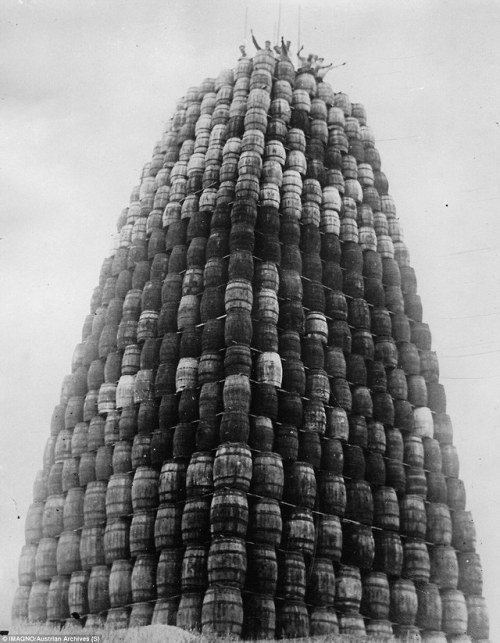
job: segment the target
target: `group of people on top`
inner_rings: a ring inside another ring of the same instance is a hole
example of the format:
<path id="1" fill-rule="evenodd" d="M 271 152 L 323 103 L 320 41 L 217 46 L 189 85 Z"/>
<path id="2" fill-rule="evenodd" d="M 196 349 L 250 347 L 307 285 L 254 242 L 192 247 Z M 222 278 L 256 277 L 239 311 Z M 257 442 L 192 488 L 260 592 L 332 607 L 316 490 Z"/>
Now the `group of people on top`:
<path id="1" fill-rule="evenodd" d="M 333 63 L 327 64 L 323 64 L 325 59 L 311 53 L 306 56 L 302 55 L 303 44 L 297 53 L 298 64 L 297 73 L 310 73 L 314 75 L 317 80 L 322 81 L 328 72 L 333 67 Z M 271 41 L 266 40 L 263 47 L 260 46 L 251 30 L 252 41 L 257 51 L 264 49 L 274 54 L 277 60 L 286 61 L 293 63 L 290 57 L 290 51 L 291 41 L 285 41 L 281 36 L 281 45 L 276 45 L 273 47 Z M 240 45 L 241 58 L 246 58 L 247 56 L 245 45 Z"/>

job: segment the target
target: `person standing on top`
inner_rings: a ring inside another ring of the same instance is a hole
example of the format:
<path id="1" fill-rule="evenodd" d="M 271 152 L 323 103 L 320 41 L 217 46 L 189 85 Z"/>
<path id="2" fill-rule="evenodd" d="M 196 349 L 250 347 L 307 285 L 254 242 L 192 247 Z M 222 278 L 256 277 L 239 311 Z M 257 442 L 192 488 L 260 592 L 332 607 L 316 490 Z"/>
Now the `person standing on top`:
<path id="1" fill-rule="evenodd" d="M 253 33 L 253 30 L 251 30 L 252 41 L 255 47 L 258 51 L 263 49 L 262 48 L 258 43 Z M 269 52 L 272 53 L 271 41 L 267 40 L 266 39 L 264 49 Z"/>
<path id="2" fill-rule="evenodd" d="M 315 64 L 313 69 L 314 73 L 318 80 L 322 81 L 328 72 L 333 66 L 333 62 L 327 65 L 323 65 L 324 58 L 318 58 Z"/>
<path id="3" fill-rule="evenodd" d="M 281 39 L 281 45 L 274 46 L 274 50 L 276 53 L 280 61 L 286 61 L 291 62 L 289 54 L 290 47 L 291 45 L 291 41 L 287 41 L 286 44 L 282 36 Z"/>
<path id="4" fill-rule="evenodd" d="M 239 48 L 241 54 L 241 58 L 246 58 L 248 57 L 246 52 L 246 48 L 245 45 L 240 45 Z"/>
<path id="5" fill-rule="evenodd" d="M 298 51 L 297 53 L 298 65 L 298 69 L 299 71 L 304 68 L 304 70 L 307 66 L 307 60 L 304 55 L 302 57 L 301 53 L 304 47 L 303 44 Z"/>
<path id="6" fill-rule="evenodd" d="M 303 48 L 303 45 L 297 54 L 300 64 L 298 69 L 298 73 L 309 73 L 314 74 L 314 68 L 316 61 L 318 57 L 311 53 L 306 58 L 300 55 Z"/>

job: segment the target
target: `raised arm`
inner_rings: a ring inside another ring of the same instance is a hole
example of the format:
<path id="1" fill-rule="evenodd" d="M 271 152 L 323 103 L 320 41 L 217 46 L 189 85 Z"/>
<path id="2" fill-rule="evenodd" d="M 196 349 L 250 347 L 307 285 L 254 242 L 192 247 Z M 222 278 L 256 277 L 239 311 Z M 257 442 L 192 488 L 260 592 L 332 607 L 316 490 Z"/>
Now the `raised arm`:
<path id="1" fill-rule="evenodd" d="M 261 48 L 256 39 L 253 33 L 253 30 L 251 30 L 251 33 L 252 41 L 254 45 L 257 50 L 261 50 Z"/>

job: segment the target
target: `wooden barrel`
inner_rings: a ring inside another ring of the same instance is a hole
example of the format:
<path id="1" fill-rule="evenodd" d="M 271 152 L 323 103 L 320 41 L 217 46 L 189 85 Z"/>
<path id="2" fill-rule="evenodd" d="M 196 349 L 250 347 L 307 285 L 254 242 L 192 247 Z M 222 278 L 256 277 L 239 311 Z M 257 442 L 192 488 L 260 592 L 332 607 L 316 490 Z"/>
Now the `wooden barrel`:
<path id="1" fill-rule="evenodd" d="M 225 410 L 230 411 L 249 412 L 251 399 L 251 388 L 249 378 L 244 375 L 237 374 L 225 376 L 223 390 L 223 401 Z"/>
<path id="2" fill-rule="evenodd" d="M 104 545 L 103 540 L 104 530 L 103 526 L 90 527 L 84 526 L 81 533 L 80 546 L 80 550 L 81 568 L 84 570 L 89 570 L 96 565 L 103 565 L 105 561 L 104 556 Z"/>
<path id="3" fill-rule="evenodd" d="M 106 565 L 97 565 L 92 568 L 89 578 L 88 587 L 88 599 L 89 611 L 92 613 L 96 613 L 104 611 L 110 607 L 109 596 L 109 581 L 110 571 Z"/>
<path id="4" fill-rule="evenodd" d="M 136 469 L 132 483 L 131 496 L 133 512 L 152 510 L 157 507 L 159 501 L 158 494 L 158 472 L 149 467 L 145 467 L 141 466 Z"/>
<path id="5" fill-rule="evenodd" d="M 446 479 L 441 472 L 436 472 L 430 471 L 426 474 L 427 482 L 427 501 L 441 503 L 447 502 L 451 509 L 453 509 L 451 498 L 447 488 L 447 483 L 451 480 L 455 480 L 450 478 Z"/>
<path id="6" fill-rule="evenodd" d="M 88 439 L 88 425 L 85 421 L 77 424 L 73 430 L 72 434 L 71 445 L 71 451 L 72 457 L 78 457 L 87 451 Z"/>
<path id="7" fill-rule="evenodd" d="M 154 540 L 156 549 L 159 550 L 163 548 L 170 548 L 179 546 L 181 541 L 181 529 L 183 513 L 183 508 L 182 504 L 176 503 L 162 503 L 158 508 L 156 515 L 154 527 Z"/>
<path id="8" fill-rule="evenodd" d="M 277 591 L 279 596 L 289 600 L 302 600 L 305 598 L 306 586 L 306 567 L 303 553 L 298 552 L 287 552 L 286 554 L 280 553 L 278 565 Z"/>
<path id="9" fill-rule="evenodd" d="M 410 580 L 401 578 L 392 582 L 390 590 L 390 610 L 391 620 L 401 625 L 414 625 L 416 618 L 418 606 L 418 602 L 417 595 L 414 583 Z"/>
<path id="10" fill-rule="evenodd" d="M 116 408 L 119 409 L 130 406 L 134 403 L 135 374 L 130 375 L 122 375 L 119 380 L 116 390 Z"/>
<path id="11" fill-rule="evenodd" d="M 452 518 L 452 541 L 451 543 L 456 550 L 461 552 L 474 551 L 476 546 L 476 532 L 471 512 L 463 510 L 453 511 Z"/>
<path id="12" fill-rule="evenodd" d="M 473 639 L 484 640 L 488 639 L 489 635 L 489 615 L 485 599 L 481 596 L 466 596 L 466 603 L 468 616 L 467 625 L 467 632 Z"/>
<path id="13" fill-rule="evenodd" d="M 172 576 L 170 580 L 166 579 L 167 584 L 165 588 L 167 595 L 175 595 L 179 590 L 175 591 L 174 582 L 179 585 L 183 593 L 196 592 L 202 592 L 206 589 L 207 583 L 207 565 L 208 551 L 205 545 L 198 545 L 192 544 L 187 547 L 184 554 L 180 556 L 181 564 L 176 582 Z M 160 560 L 157 575 L 157 579 L 160 572 L 160 566 L 163 557 L 162 569 L 172 569 L 176 571 L 178 566 L 177 557 L 174 557 L 175 550 L 163 550 Z M 172 552 L 166 559 L 163 554 L 170 551 Z M 172 568 L 175 564 L 175 570 Z M 160 586 L 157 591 L 160 592 Z"/>
<path id="14" fill-rule="evenodd" d="M 362 578 L 362 596 L 360 608 L 361 615 L 362 614 L 370 619 L 389 619 L 390 597 L 390 591 L 388 579 L 386 574 L 379 572 L 370 572 Z"/>
<path id="15" fill-rule="evenodd" d="M 182 513 L 181 526 L 181 530 L 182 544 L 187 545 L 192 543 L 205 542 L 209 536 L 210 516 L 210 508 L 211 502 L 209 497 L 195 497 L 187 499 Z"/>
<path id="16" fill-rule="evenodd" d="M 260 354 L 257 359 L 256 366 L 256 375 L 257 381 L 267 384 L 270 384 L 276 387 L 280 387 L 282 383 L 283 373 L 281 361 L 279 354 L 276 352 L 271 352 L 267 351 Z"/>
<path id="17" fill-rule="evenodd" d="M 458 573 L 459 573 L 457 556 L 455 551 L 452 547 L 445 545 L 436 545 L 430 549 L 430 558 L 431 568 L 430 581 L 436 584 L 441 589 L 456 589 L 458 582 Z"/>
<path id="18" fill-rule="evenodd" d="M 141 554 L 136 559 L 134 563 L 131 575 L 131 585 L 132 601 L 136 603 L 139 602 L 156 600 L 156 562 L 155 557 L 149 554 Z"/>
<path id="19" fill-rule="evenodd" d="M 187 497 L 192 497 L 203 496 L 212 492 L 214 487 L 213 477 L 214 465 L 214 460 L 211 452 L 199 452 L 192 455 L 189 465 L 186 470 L 184 465 L 183 481 L 181 485 L 186 492 Z M 176 496 L 180 496 L 178 492 L 167 493 L 165 497 L 165 501 L 172 501 Z M 173 471 L 171 476 L 175 477 L 177 468 L 181 463 L 170 463 L 169 470 Z M 178 486 L 174 481 L 173 487 Z"/>
<path id="20" fill-rule="evenodd" d="M 276 621 L 275 610 L 275 603 L 272 597 L 259 594 L 246 594 L 244 597 L 244 613 L 243 634 L 246 638 L 263 639 L 269 639 L 274 637 Z"/>
<path id="21" fill-rule="evenodd" d="M 293 510 L 289 518 L 283 522 L 282 543 L 282 548 L 286 551 L 295 551 L 300 552 L 306 555 L 312 555 L 314 548 L 315 531 L 311 512 L 307 509 L 298 508 Z"/>
<path id="22" fill-rule="evenodd" d="M 163 549 L 160 554 L 156 572 L 156 585 L 158 598 L 167 598 L 174 597 L 180 594 L 181 586 L 181 572 L 184 554 L 184 549 Z M 204 563 L 206 569 L 206 558 L 205 547 L 201 545 L 201 549 L 204 554 Z M 189 565 L 190 570 L 197 565 Z M 196 551 L 199 548 L 195 546 Z"/>
<path id="23" fill-rule="evenodd" d="M 398 533 L 391 531 L 382 531 L 380 532 L 374 531 L 375 547 L 374 570 L 382 572 L 386 574 L 390 577 L 398 577 L 401 575 L 403 560 L 403 549 L 400 537 Z"/>
<path id="24" fill-rule="evenodd" d="M 342 474 L 344 463 L 344 457 L 341 440 L 327 438 L 322 440 L 321 447 L 321 467 L 323 470 L 330 471 L 337 474 Z"/>
<path id="25" fill-rule="evenodd" d="M 282 519 L 278 501 L 274 499 L 262 498 L 257 498 L 249 505 L 249 517 L 248 538 L 253 542 L 278 546 L 281 540 L 282 532 Z"/>
<path id="26" fill-rule="evenodd" d="M 423 440 L 424 452 L 424 468 L 429 471 L 438 472 L 442 471 L 442 456 L 440 446 L 438 440 L 431 438 L 427 438 Z"/>
<path id="27" fill-rule="evenodd" d="M 468 629 L 467 625 L 468 617 L 466 599 L 460 590 L 452 589 L 441 590 L 442 614 L 442 630 L 447 634 L 464 634 Z M 483 627 L 488 624 L 483 623 Z M 485 626 L 484 630 L 489 629 Z"/>
<path id="28" fill-rule="evenodd" d="M 220 445 L 217 451 L 213 465 L 213 475 L 214 485 L 216 489 L 227 487 L 238 489 L 245 492 L 249 491 L 252 474 L 252 463 L 251 452 L 245 445 L 231 444 Z"/>
<path id="29" fill-rule="evenodd" d="M 131 461 L 133 470 L 140 466 L 150 466 L 151 462 L 150 458 L 151 448 L 151 435 L 136 435 L 133 441 L 131 455 Z"/>
<path id="30" fill-rule="evenodd" d="M 250 426 L 248 414 L 242 411 L 234 411 L 225 411 L 222 415 L 219 432 L 219 442 L 238 442 L 240 443 L 247 442 L 249 435 Z"/>
<path id="31" fill-rule="evenodd" d="M 28 610 L 30 593 L 32 588 L 31 584 L 28 586 L 20 586 L 16 588 L 11 609 L 11 619 L 14 624 L 23 621 L 27 621 L 29 615 Z"/>
<path id="32" fill-rule="evenodd" d="M 323 471 L 318 477 L 318 492 L 321 510 L 327 514 L 336 515 L 340 517 L 344 517 L 346 506 L 346 487 L 342 476 L 330 471 Z"/>
<path id="33" fill-rule="evenodd" d="M 285 465 L 285 475 L 284 500 L 294 505 L 311 509 L 314 507 L 316 496 L 316 481 L 313 467 L 309 464 L 305 462 L 296 462 Z"/>
<path id="34" fill-rule="evenodd" d="M 231 535 L 241 537 L 245 536 L 248 524 L 248 506 L 246 494 L 240 490 L 226 489 L 219 489 L 214 492 L 210 512 L 210 530 L 212 535 L 221 534 Z"/>
<path id="35" fill-rule="evenodd" d="M 114 608 L 129 605 L 132 601 L 131 580 L 131 576 L 133 564 L 130 560 L 115 560 L 112 564 L 109 576 L 109 598 L 111 607 Z"/>
<path id="36" fill-rule="evenodd" d="M 82 486 L 86 486 L 90 482 L 94 481 L 96 479 L 95 474 L 95 453 L 91 452 L 82 453 L 80 460 L 80 465 L 78 469 L 78 477 Z"/>
<path id="37" fill-rule="evenodd" d="M 68 401 L 65 411 L 65 429 L 73 429 L 78 423 L 83 421 L 83 412 L 84 396 L 71 396 Z"/>
<path id="38" fill-rule="evenodd" d="M 325 436 L 327 438 L 332 438 L 337 439 L 343 442 L 347 441 L 349 433 L 349 425 L 346 410 L 340 407 L 331 407 L 326 409 L 326 416 L 327 420 Z"/>
<path id="39" fill-rule="evenodd" d="M 401 533 L 409 537 L 418 538 L 425 538 L 426 532 L 426 524 L 427 518 L 424 500 L 420 495 L 409 495 L 403 497 L 400 502 L 400 513 L 401 525 L 400 527 Z"/>
<path id="40" fill-rule="evenodd" d="M 348 523 L 343 523 L 343 542 L 342 563 L 355 566 L 361 569 L 371 569 L 375 551 L 375 545 L 371 527 L 360 524 Z"/>
<path id="41" fill-rule="evenodd" d="M 400 516 L 398 500 L 395 490 L 390 487 L 381 487 L 373 493 L 374 505 L 374 519 L 373 523 L 376 527 L 393 531 L 399 531 L 400 521 Z"/>
<path id="42" fill-rule="evenodd" d="M 115 474 L 128 472 L 132 469 L 131 458 L 131 451 L 132 449 L 130 443 L 126 441 L 116 442 L 113 451 L 112 463 L 113 473 Z"/>
<path id="43" fill-rule="evenodd" d="M 449 507 L 444 503 L 427 502 L 426 507 L 427 518 L 426 535 L 426 540 L 432 544 L 441 545 L 452 545 L 452 522 Z"/>
<path id="44" fill-rule="evenodd" d="M 105 495 L 105 505 L 106 517 L 108 521 L 113 520 L 132 513 L 132 479 L 130 473 L 121 473 L 119 474 L 113 474 L 110 478 Z"/>
<path id="45" fill-rule="evenodd" d="M 69 530 L 62 533 L 58 540 L 56 555 L 56 559 L 57 573 L 63 575 L 68 575 L 77 570 L 80 569 L 81 564 L 80 557 L 80 532 L 78 531 Z"/>
<path id="46" fill-rule="evenodd" d="M 408 389 L 408 399 L 411 404 L 418 407 L 423 407 L 427 406 L 428 399 L 426 382 L 422 375 L 413 375 L 407 377 Z"/>
<path id="47" fill-rule="evenodd" d="M 85 627 L 88 629 L 103 629 L 105 625 L 106 619 L 103 613 L 98 613 L 94 614 L 88 613 L 85 619 Z"/>
<path id="48" fill-rule="evenodd" d="M 204 594 L 188 593 L 181 596 L 178 608 L 176 623 L 177 627 L 184 629 L 197 631 L 201 631 L 201 613 Z"/>
<path id="49" fill-rule="evenodd" d="M 446 501 L 451 510 L 464 510 L 466 503 L 466 495 L 464 483 L 463 481 L 457 478 L 448 478 L 446 481 Z"/>
<path id="50" fill-rule="evenodd" d="M 252 592 L 274 596 L 277 587 L 278 571 L 278 565 L 275 548 L 273 546 L 264 544 L 250 544 L 247 546 L 246 575 L 246 587 Z"/>
<path id="51" fill-rule="evenodd" d="M 281 500 L 284 486 L 284 473 L 282 459 L 278 454 L 270 452 L 262 452 L 255 455 L 253 463 L 252 484 L 251 488 L 253 493 L 259 496 Z"/>
<path id="52" fill-rule="evenodd" d="M 471 594 L 481 596 L 483 589 L 483 576 L 480 556 L 475 552 L 459 552 L 457 556 L 459 569 L 459 579 L 457 587 L 467 595 Z"/>
<path id="53" fill-rule="evenodd" d="M 138 411 L 136 405 L 123 408 L 120 416 L 119 425 L 119 436 L 121 440 L 132 440 L 137 432 L 137 419 Z"/>
<path id="54" fill-rule="evenodd" d="M 316 369 L 310 369 L 306 377 L 306 396 L 312 401 L 316 400 L 319 401 L 318 410 L 322 409 L 321 415 L 324 415 L 324 409 L 322 403 L 328 404 L 330 399 L 330 386 L 328 377 L 324 369 L 318 368 Z M 323 430 L 317 432 L 323 433 Z"/>
<path id="55" fill-rule="evenodd" d="M 240 374 L 250 378 L 252 368 L 252 360 L 250 347 L 248 345 L 240 344 L 236 344 L 231 346 L 227 347 L 224 360 L 224 370 L 226 376 L 231 375 Z"/>
<path id="56" fill-rule="evenodd" d="M 310 568 L 306 592 L 307 601 L 316 606 L 333 606 L 335 597 L 335 576 L 332 561 L 327 558 L 315 557 Z"/>
<path id="57" fill-rule="evenodd" d="M 207 565 L 208 581 L 210 585 L 230 586 L 242 589 L 245 582 L 247 563 L 247 557 L 245 543 L 244 539 L 228 537 L 219 537 L 212 540 L 209 550 Z"/>
<path id="58" fill-rule="evenodd" d="M 417 611 L 416 624 L 423 629 L 438 631 L 441 629 L 442 615 L 442 607 L 441 598 L 438 587 L 434 584 L 430 583 L 418 584 L 417 588 L 418 607 Z"/>
<path id="59" fill-rule="evenodd" d="M 308 636 L 310 630 L 309 617 L 306 605 L 301 601 L 286 600 L 277 602 L 276 609 L 276 636 L 279 638 L 302 638 Z"/>
<path id="60" fill-rule="evenodd" d="M 425 542 L 413 539 L 407 539 L 403 548 L 404 555 L 403 576 L 417 583 L 429 581 L 430 569 L 430 562 L 428 550 Z"/>
<path id="61" fill-rule="evenodd" d="M 18 564 L 18 575 L 19 585 L 24 586 L 28 586 L 35 581 L 35 562 L 37 547 L 33 543 L 28 545 L 24 545 L 22 549 Z"/>
<path id="62" fill-rule="evenodd" d="M 109 628 L 111 630 L 126 629 L 129 625 L 129 612 L 127 608 L 116 608 L 108 610 L 106 618 L 106 628 Z"/>
<path id="63" fill-rule="evenodd" d="M 110 565 L 115 559 L 125 559 L 130 556 L 129 537 L 130 526 L 128 519 L 120 519 L 106 525 L 103 537 L 103 543 L 104 557 L 106 564 Z"/>
<path id="64" fill-rule="evenodd" d="M 133 558 L 140 554 L 147 553 L 154 550 L 154 533 L 155 515 L 153 511 L 148 512 L 134 513 L 130 526 L 129 537 L 130 554 Z"/>
<path id="65" fill-rule="evenodd" d="M 28 601 L 27 610 L 28 622 L 39 622 L 44 623 L 47 619 L 47 603 L 50 583 L 47 580 L 46 582 L 36 581 L 31 587 Z"/>
<path id="66" fill-rule="evenodd" d="M 63 529 L 63 518 L 64 496 L 61 494 L 49 496 L 45 504 L 42 516 L 42 536 L 45 538 L 59 536 Z"/>
<path id="67" fill-rule="evenodd" d="M 154 625 L 160 624 L 161 625 L 175 625 L 176 623 L 179 600 L 178 598 L 158 598 L 155 604 L 151 623 Z"/>
<path id="68" fill-rule="evenodd" d="M 241 593 L 238 589 L 227 587 L 219 587 L 215 586 L 208 589 L 204 595 L 201 613 L 201 621 L 202 633 L 205 635 L 228 636 L 234 636 L 238 637 L 241 633 L 243 624 L 243 607 Z"/>
<path id="69" fill-rule="evenodd" d="M 342 612 L 346 612 L 359 611 L 362 597 L 362 584 L 359 570 L 355 567 L 344 565 L 340 565 L 336 578 L 336 586 L 335 605 L 336 609 Z"/>
<path id="70" fill-rule="evenodd" d="M 112 465 L 113 446 L 102 446 L 98 448 L 96 455 L 95 463 L 96 481 L 107 481 L 113 472 Z"/>
<path id="71" fill-rule="evenodd" d="M 433 436 L 434 425 L 431 411 L 428 407 L 424 406 L 418 407 L 420 408 L 415 408 L 413 413 L 414 419 L 415 434 L 422 438 L 432 438 Z"/>
<path id="72" fill-rule="evenodd" d="M 182 357 L 178 363 L 176 373 L 176 391 L 177 393 L 183 390 L 191 388 L 196 388 L 198 384 L 198 359 L 194 357 Z"/>
<path id="73" fill-rule="evenodd" d="M 424 470 L 420 467 L 409 467 L 406 471 L 406 494 L 413 495 L 422 496 L 422 498 L 426 498 L 428 494 L 427 483 L 427 478 Z"/>

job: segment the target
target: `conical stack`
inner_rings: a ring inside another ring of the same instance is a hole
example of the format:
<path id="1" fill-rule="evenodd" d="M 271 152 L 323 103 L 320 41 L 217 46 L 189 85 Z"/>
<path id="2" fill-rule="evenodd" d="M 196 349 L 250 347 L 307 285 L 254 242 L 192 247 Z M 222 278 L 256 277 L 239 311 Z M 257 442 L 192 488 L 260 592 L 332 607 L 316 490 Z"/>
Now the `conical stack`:
<path id="1" fill-rule="evenodd" d="M 162 623 L 249 638 L 300 637 L 323 634 L 418 637 L 423 641 L 485 640 L 489 635 L 473 521 L 465 506 L 465 494 L 437 361 L 393 201 L 363 106 L 308 73 L 296 74 L 291 63 L 261 49 L 252 60 L 242 57 L 234 68 L 187 90 L 119 220 L 114 251 L 105 263 L 57 406 L 27 521 L 14 617 L 59 622 L 77 617 L 92 629 L 106 622 L 116 627 Z"/>

